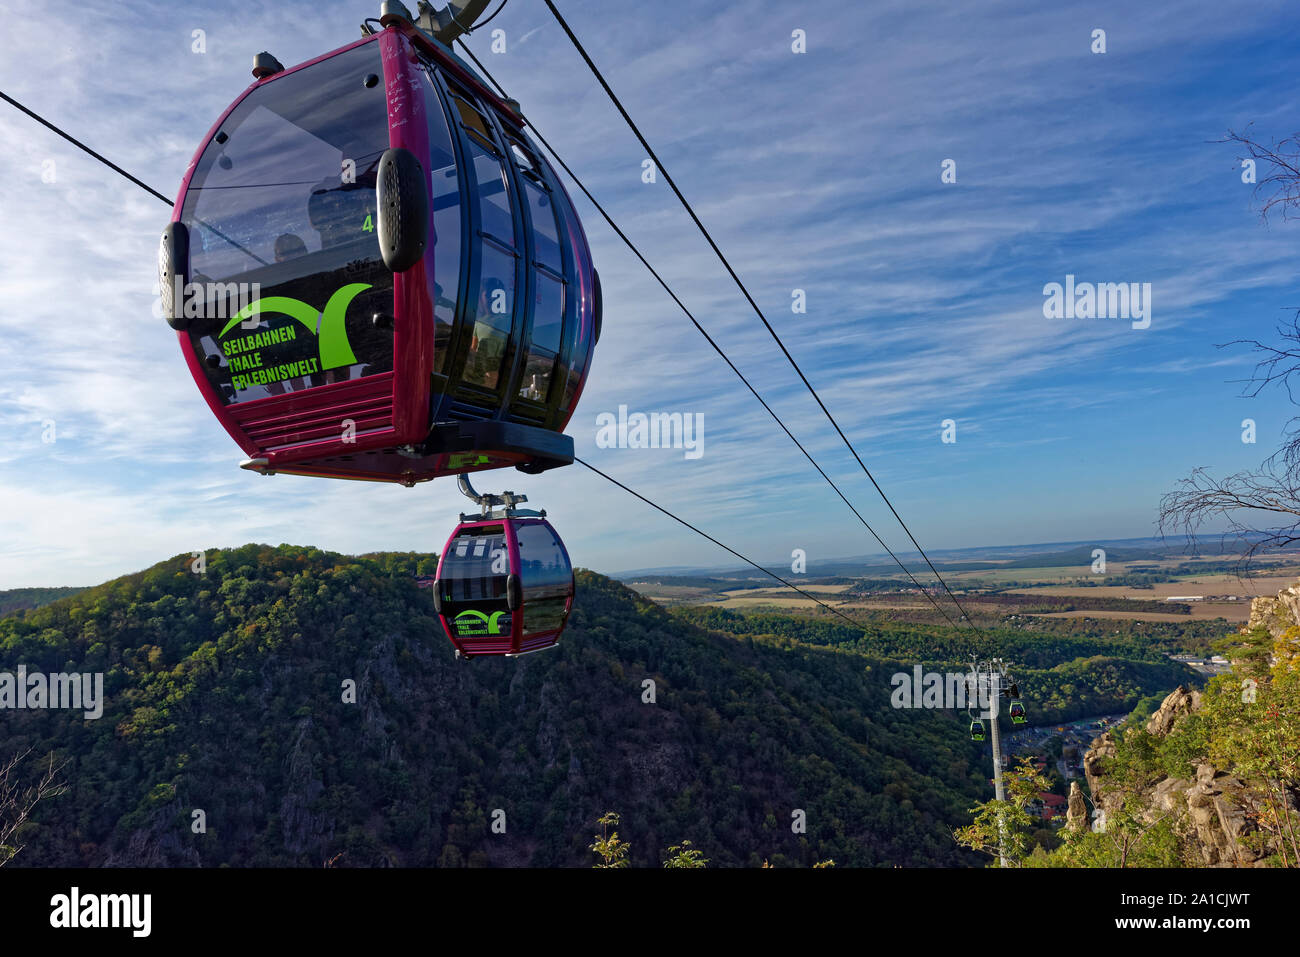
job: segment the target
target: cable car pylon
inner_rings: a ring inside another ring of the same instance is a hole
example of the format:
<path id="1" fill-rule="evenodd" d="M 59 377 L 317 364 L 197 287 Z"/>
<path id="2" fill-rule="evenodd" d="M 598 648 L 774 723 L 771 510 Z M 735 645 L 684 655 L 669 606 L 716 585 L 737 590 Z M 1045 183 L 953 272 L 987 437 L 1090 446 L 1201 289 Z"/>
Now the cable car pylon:
<path id="1" fill-rule="evenodd" d="M 971 740 L 982 743 L 987 720 L 993 760 L 995 800 L 1002 803 L 1006 801 L 1002 764 L 1002 751 L 999 720 L 1002 696 L 1011 700 L 1010 713 L 1013 724 L 1020 725 L 1027 723 L 1025 708 L 1021 701 L 1019 687 L 1003 659 L 993 658 L 984 662 L 973 660 L 971 664 L 971 690 L 977 701 L 982 686 L 988 688 L 988 708 L 971 722 Z M 1005 842 L 1005 825 L 1003 816 L 999 813 L 999 864 L 1005 868 L 1008 863 Z"/>

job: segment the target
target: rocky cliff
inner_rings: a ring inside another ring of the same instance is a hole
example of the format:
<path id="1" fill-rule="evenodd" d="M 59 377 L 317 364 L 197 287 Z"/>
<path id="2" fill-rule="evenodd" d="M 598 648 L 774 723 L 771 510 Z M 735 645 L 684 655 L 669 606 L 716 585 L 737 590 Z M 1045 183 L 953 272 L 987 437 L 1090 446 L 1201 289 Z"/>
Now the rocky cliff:
<path id="1" fill-rule="evenodd" d="M 1169 819 L 1186 846 L 1189 863 L 1211 866 L 1257 866 L 1278 850 L 1273 840 L 1258 828 L 1257 799 L 1230 768 L 1217 768 L 1205 760 L 1196 761 L 1194 777 L 1163 776 L 1135 792 L 1127 792 L 1108 774 L 1109 760 L 1116 756 L 1115 732 L 1108 732 L 1092 742 L 1082 765 L 1094 801 L 1093 831 L 1104 831 L 1108 816 L 1118 813 L 1128 796 L 1136 799 L 1129 804 L 1140 808 L 1139 817 L 1148 824 Z M 1275 638 L 1300 621 L 1300 582 L 1271 597 L 1254 599 L 1246 632 L 1262 626 Z M 1202 692 L 1181 686 L 1168 695 L 1144 726 L 1156 750 L 1186 717 L 1202 709 Z"/>
<path id="2" fill-rule="evenodd" d="M 1251 864 L 1268 855 L 1251 849 L 1243 839 L 1256 832 L 1246 814 L 1247 801 L 1244 795 L 1241 780 L 1202 761 L 1197 767 L 1195 781 L 1167 776 L 1138 796 L 1138 803 L 1144 806 L 1142 817 L 1151 823 L 1172 815 L 1202 863 L 1208 866 L 1238 866 Z M 1098 814 L 1093 829 L 1104 829 L 1106 816 L 1118 812 L 1125 795 L 1106 780 L 1104 760 L 1115 755 L 1115 744 L 1110 731 L 1095 741 L 1084 757 L 1084 769 Z M 1158 738 L 1165 737 L 1180 718 L 1199 708 L 1201 695 L 1181 685 L 1168 696 L 1146 724 L 1146 732 Z"/>
<path id="3" fill-rule="evenodd" d="M 1300 581 L 1293 585 L 1280 591 L 1275 597 L 1260 597 L 1252 600 L 1250 615 L 1246 630 L 1264 626 L 1275 639 L 1289 627 L 1300 622 Z"/>

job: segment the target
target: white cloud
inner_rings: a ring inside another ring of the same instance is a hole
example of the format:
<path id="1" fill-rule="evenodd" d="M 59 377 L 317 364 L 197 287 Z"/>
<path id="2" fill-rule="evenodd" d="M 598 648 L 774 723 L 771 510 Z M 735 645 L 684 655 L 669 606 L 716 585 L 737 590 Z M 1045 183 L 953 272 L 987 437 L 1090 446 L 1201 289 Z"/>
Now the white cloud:
<path id="1" fill-rule="evenodd" d="M 1230 148 L 1206 143 L 1243 119 L 1290 124 L 1272 97 L 1179 87 L 1172 68 L 1195 61 L 1202 76 L 1253 71 L 1286 98 L 1291 72 L 1236 51 L 1276 31 L 1286 7 L 1064 6 L 998 3 L 956 13 L 945 5 L 839 3 L 804 10 L 771 0 L 747 0 L 706 9 L 682 0 L 657 7 L 572 3 L 565 12 L 842 425 L 927 542 L 967 545 L 998 520 L 1011 529 L 995 539 L 1041 538 L 1008 503 L 975 510 L 947 488 L 936 506 L 932 436 L 941 417 L 961 418 L 969 471 L 1053 467 L 1079 452 L 1084 421 L 1163 394 L 1142 372 L 1195 376 L 1188 389 L 1220 381 L 1213 325 L 1292 283 L 1293 245 L 1285 228 L 1261 229 L 1235 176 Z M 0 500 L 4 507 L 0 585 L 88 582 L 206 544 L 296 540 L 344 550 L 437 549 L 463 505 L 450 479 L 411 489 L 239 473 L 240 452 L 211 418 L 188 377 L 172 333 L 151 314 L 157 237 L 169 211 L 160 203 L 6 105 L 0 115 L 0 210 Z M 580 455 L 741 549 L 776 557 L 798 544 L 831 555 L 873 551 L 856 521 L 582 198 L 578 199 L 605 283 L 607 318 L 591 381 L 571 428 Z M 92 45 L 65 43 L 38 18 L 6 9 L 6 90 L 170 196 L 208 126 L 247 82 L 252 52 L 268 48 L 288 65 L 355 38 L 355 20 L 306 3 L 193 10 L 155 3 L 78 14 Z M 643 154 L 542 7 L 511 4 L 497 21 L 514 39 L 506 56 L 486 56 L 487 37 L 472 37 L 473 46 L 830 474 L 892 541 L 899 537 L 856 466 L 666 188 L 639 182 Z M 535 478 L 506 472 L 495 482 L 529 492 L 556 517 L 577 561 L 607 569 L 731 559 L 578 467 Z M 1156 319 L 1145 334 L 1120 325 L 1051 323 L 1041 317 L 1041 285 L 1065 275 L 1154 283 Z M 594 416 L 619 407 L 705 413 L 706 456 L 594 449 Z M 1090 25 L 1105 20 L 1111 53 L 1087 54 Z M 1125 516 L 1142 512 L 1161 488 L 1133 488 Z M 939 161 L 957 158 L 958 186 L 939 184 Z M 789 31 L 809 30 L 809 54 L 789 53 Z M 793 287 L 808 290 L 809 314 L 789 313 Z M 207 54 L 190 52 L 194 28 L 207 30 Z M 42 444 L 40 422 L 56 420 L 58 442 Z M 1076 528 L 1090 528 L 1097 503 L 1085 503 Z M 59 179 L 41 183 L 42 162 L 53 158 Z"/>

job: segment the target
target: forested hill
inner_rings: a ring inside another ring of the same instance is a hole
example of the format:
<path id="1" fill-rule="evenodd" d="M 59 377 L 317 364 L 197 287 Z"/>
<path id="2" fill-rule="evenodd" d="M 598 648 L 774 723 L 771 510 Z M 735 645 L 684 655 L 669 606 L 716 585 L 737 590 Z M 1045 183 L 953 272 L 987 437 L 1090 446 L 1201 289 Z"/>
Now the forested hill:
<path id="1" fill-rule="evenodd" d="M 988 769 L 951 713 L 891 709 L 887 671 L 858 652 L 712 631 L 671 616 L 608 578 L 580 571 L 572 623 L 558 649 L 520 659 L 457 662 L 415 574 L 433 571 L 434 555 L 344 556 L 304 547 L 249 546 L 207 553 L 206 573 L 194 574 L 187 556 L 0 620 L 0 671 L 104 672 L 107 703 L 99 721 L 68 711 L 0 711 L 0 757 L 34 747 L 28 766 L 53 751 L 69 791 L 40 804 L 13 866 L 118 865 L 589 865 L 596 817 L 617 810 L 634 866 L 659 866 L 668 847 L 689 839 L 715 865 L 805 865 L 832 858 L 840 865 L 972 865 L 950 836 L 987 789 Z M 806 834 L 791 831 L 796 809 L 806 814 Z M 356 682 L 356 704 L 343 701 L 348 680 Z M 646 703 L 646 679 L 655 682 L 655 703 Z M 207 830 L 194 833 L 200 810 Z"/>
<path id="2" fill-rule="evenodd" d="M 687 606 L 674 609 L 673 616 L 709 629 L 742 636 L 778 636 L 816 647 L 831 647 L 856 652 L 873 661 L 885 661 L 882 672 L 908 671 L 918 661 L 937 671 L 962 672 L 973 658 L 1001 657 L 1012 664 L 1034 724 L 1049 724 L 1133 709 L 1140 699 L 1175 688 L 1181 683 L 1200 684 L 1196 672 L 1167 658 L 1167 652 L 1190 651 L 1185 638 L 1176 632 L 1164 637 L 1122 633 L 1108 621 L 1098 634 L 1055 634 L 1032 628 L 993 626 L 978 630 L 940 627 L 907 622 L 871 620 L 861 629 L 829 615 L 794 615 L 757 611 L 749 614 L 708 606 Z"/>
<path id="3" fill-rule="evenodd" d="M 49 588 L 24 588 L 0 590 L 0 616 L 23 609 L 33 609 L 84 590 L 78 587 L 51 587 Z"/>

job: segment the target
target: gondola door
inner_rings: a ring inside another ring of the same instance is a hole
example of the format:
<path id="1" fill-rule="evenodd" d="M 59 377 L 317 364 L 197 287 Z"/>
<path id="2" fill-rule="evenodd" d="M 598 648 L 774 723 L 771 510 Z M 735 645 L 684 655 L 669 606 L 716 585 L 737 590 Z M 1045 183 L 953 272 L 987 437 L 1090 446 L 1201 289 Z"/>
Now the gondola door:
<path id="1" fill-rule="evenodd" d="M 435 588 L 438 610 L 448 637 L 462 655 L 506 654 L 515 650 L 519 628 L 516 619 L 521 597 L 517 580 L 511 575 L 516 547 L 507 522 L 470 522 L 459 526 L 448 541 L 440 561 Z"/>
<path id="2" fill-rule="evenodd" d="M 556 644 L 567 622 L 574 594 L 574 578 L 568 553 L 559 537 L 549 523 L 541 519 L 516 519 L 513 529 L 517 545 L 517 569 L 522 601 L 522 617 L 519 653 L 542 650 Z"/>

